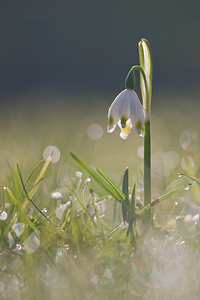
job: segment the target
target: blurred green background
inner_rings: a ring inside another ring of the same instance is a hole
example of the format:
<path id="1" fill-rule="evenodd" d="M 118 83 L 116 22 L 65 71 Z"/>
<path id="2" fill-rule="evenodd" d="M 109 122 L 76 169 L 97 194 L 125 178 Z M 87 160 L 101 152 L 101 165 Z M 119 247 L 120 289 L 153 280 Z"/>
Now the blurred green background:
<path id="1" fill-rule="evenodd" d="M 140 0 L 103 0 L 99 1 L 87 0 L 42 0 L 38 1 L 32 0 L 0 0 L 0 89 L 1 101 L 7 95 L 14 95 L 18 93 L 49 92 L 78 94 L 95 92 L 94 93 L 117 92 L 124 87 L 124 79 L 131 66 L 138 63 L 137 43 L 144 37 L 148 39 L 153 50 L 154 68 L 154 89 L 176 89 L 195 88 L 199 86 L 200 51 L 200 40 L 199 36 L 200 22 L 199 14 L 200 4 L 197 0 L 175 0 L 164 1 L 154 0 L 150 1 Z"/>
<path id="2" fill-rule="evenodd" d="M 18 0 L 0 0 L 0 97 L 1 103 L 0 120 L 1 126 L 0 147 L 1 185 L 5 184 L 6 179 L 10 177 L 10 165 L 16 165 L 16 159 L 22 163 L 22 169 L 27 171 L 43 157 L 43 151 L 50 145 L 56 146 L 61 154 L 57 169 L 57 177 L 54 182 L 54 189 L 59 183 L 64 174 L 74 174 L 75 170 L 70 171 L 69 165 L 73 164 L 68 152 L 73 151 L 91 166 L 102 168 L 117 184 L 126 165 L 132 167 L 132 176 L 137 181 L 143 165 L 143 160 L 138 154 L 139 149 L 143 144 L 143 140 L 134 132 L 125 142 L 119 138 L 119 129 L 110 135 L 106 132 L 108 108 L 114 98 L 124 87 L 125 78 L 131 66 L 139 63 L 137 43 L 144 37 L 148 39 L 152 49 L 154 68 L 153 78 L 152 125 L 152 152 L 163 154 L 167 151 L 175 151 L 178 156 L 175 175 L 180 171 L 184 171 L 181 166 L 181 161 L 189 156 L 198 159 L 199 143 L 198 131 L 199 127 L 199 98 L 200 40 L 199 36 L 200 22 L 199 14 L 200 2 L 184 0 L 179 1 L 109 0 L 96 1 L 88 0 L 58 1 L 48 0 Z M 185 144 L 195 143 L 195 147 L 188 151 L 180 145 L 180 136 L 186 129 Z M 152 159 L 154 164 L 161 169 L 161 177 L 167 164 L 162 165 L 162 155 Z M 198 168 L 192 168 L 191 174 L 198 175 Z M 166 173 L 170 176 L 174 168 Z M 139 79 L 136 88 L 139 93 Z M 186 130 L 194 130 L 191 135 Z"/>

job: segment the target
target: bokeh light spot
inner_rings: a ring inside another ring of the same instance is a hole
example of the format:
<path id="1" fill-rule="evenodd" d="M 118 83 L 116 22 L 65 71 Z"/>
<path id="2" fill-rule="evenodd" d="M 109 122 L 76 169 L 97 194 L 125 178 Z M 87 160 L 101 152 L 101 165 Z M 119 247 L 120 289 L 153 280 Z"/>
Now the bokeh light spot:
<path id="1" fill-rule="evenodd" d="M 13 230 L 18 237 L 20 237 L 22 233 L 23 233 L 25 228 L 25 224 L 23 223 L 15 223 L 12 227 Z"/>
<path id="2" fill-rule="evenodd" d="M 184 130 L 180 135 L 179 141 L 180 145 L 184 150 L 188 151 L 192 151 L 196 149 L 199 143 L 199 138 L 198 134 L 195 130 L 191 129 L 190 130 L 188 129 L 189 130 Z"/>
<path id="3" fill-rule="evenodd" d="M 54 163 L 56 163 L 60 158 L 60 152 L 58 148 L 54 146 L 50 146 L 46 147 L 43 153 L 43 157 L 46 158 L 53 152 L 52 158 L 51 162 Z"/>
<path id="4" fill-rule="evenodd" d="M 103 134 L 103 129 L 101 125 L 97 124 L 92 124 L 88 127 L 87 132 L 87 133 L 90 139 L 95 140 L 97 140 L 101 138 Z"/>
<path id="5" fill-rule="evenodd" d="M 162 158 L 164 166 L 169 169 L 171 169 L 175 168 L 178 164 L 179 162 L 179 158 L 178 154 L 174 151 L 170 151 L 165 153 L 164 152 L 163 158 Z"/>
<path id="6" fill-rule="evenodd" d="M 33 253 L 39 248 L 40 244 L 40 237 L 39 235 L 35 230 L 25 241 L 23 244 L 24 247 L 28 254 L 32 254 Z"/>
<path id="7" fill-rule="evenodd" d="M 197 172 L 198 168 L 198 167 L 195 162 L 193 158 L 191 156 L 187 156 L 187 157 L 182 158 L 181 163 L 181 167 L 185 170 L 186 170 L 195 174 Z"/>

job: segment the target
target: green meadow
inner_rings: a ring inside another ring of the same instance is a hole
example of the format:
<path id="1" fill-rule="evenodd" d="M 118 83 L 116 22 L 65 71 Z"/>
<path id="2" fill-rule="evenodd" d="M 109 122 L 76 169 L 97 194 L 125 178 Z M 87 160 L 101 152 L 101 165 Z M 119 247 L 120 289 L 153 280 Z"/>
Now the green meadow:
<path id="1" fill-rule="evenodd" d="M 0 123 L 1 130 L 0 141 L 0 187 L 1 191 L 0 206 L 0 299 L 7 299 L 164 299 L 199 299 L 200 251 L 199 197 L 200 193 L 200 146 L 199 113 L 200 109 L 199 92 L 170 92 L 153 94 L 151 130 L 152 144 L 152 200 L 156 203 L 151 207 L 152 213 L 151 224 L 145 225 L 145 212 L 139 215 L 143 208 L 143 139 L 133 131 L 126 141 L 119 137 L 120 130 L 116 128 L 113 134 L 107 133 L 107 114 L 108 108 L 116 95 L 22 95 L 6 101 L 2 105 Z M 123 222 L 121 202 L 118 189 L 122 192 L 123 178 L 126 167 L 129 173 L 128 196 L 135 195 L 137 217 L 133 221 L 133 233 L 128 235 L 129 224 Z M 138 189 L 133 191 L 135 183 Z M 106 182 L 105 175 L 109 178 Z"/>

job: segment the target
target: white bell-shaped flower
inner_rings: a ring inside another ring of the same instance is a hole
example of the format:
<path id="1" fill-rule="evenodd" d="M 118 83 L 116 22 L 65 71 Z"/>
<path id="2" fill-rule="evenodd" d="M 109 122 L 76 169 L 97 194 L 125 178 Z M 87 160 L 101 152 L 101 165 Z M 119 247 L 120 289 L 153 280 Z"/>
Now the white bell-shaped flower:
<path id="1" fill-rule="evenodd" d="M 147 114 L 134 90 L 125 89 L 117 96 L 111 105 L 108 111 L 108 123 L 107 132 L 113 132 L 117 124 L 120 127 L 121 131 L 120 135 L 123 139 L 127 138 L 130 131 L 133 127 L 139 135 L 143 136 L 144 134 L 143 127 L 145 122 L 147 118 Z"/>

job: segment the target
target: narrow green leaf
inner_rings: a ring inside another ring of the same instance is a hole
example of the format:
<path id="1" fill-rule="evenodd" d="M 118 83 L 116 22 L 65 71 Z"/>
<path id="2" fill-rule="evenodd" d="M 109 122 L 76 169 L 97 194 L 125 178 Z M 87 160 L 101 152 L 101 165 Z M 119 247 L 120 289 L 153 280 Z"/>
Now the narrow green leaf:
<path id="1" fill-rule="evenodd" d="M 125 196 L 125 200 L 122 200 L 122 214 L 123 220 L 124 222 L 128 221 L 128 217 L 130 204 L 129 200 L 128 183 L 128 169 L 127 167 L 124 173 L 122 187 L 122 191 Z"/>
<path id="2" fill-rule="evenodd" d="M 52 160 L 53 152 L 45 159 L 45 162 L 37 178 L 36 179 L 35 184 L 36 184 L 42 180 Z"/>
<path id="3" fill-rule="evenodd" d="M 31 200 L 32 198 L 36 192 L 40 185 L 49 166 L 51 162 L 53 153 L 51 153 L 47 158 L 45 161 L 43 166 L 41 170 L 34 183 L 34 185 L 30 191 L 28 193 L 28 197 L 26 197 L 24 202 L 22 206 L 22 207 L 24 210 L 27 205 L 30 198 Z M 18 171 L 20 178 L 21 182 L 22 180 L 21 171 L 18 163 L 17 168 L 18 166 Z M 24 186 L 25 188 L 25 183 Z"/>
<path id="4" fill-rule="evenodd" d="M 17 206 L 18 203 L 17 200 L 9 188 L 7 186 L 7 191 L 9 195 L 15 206 Z"/>
<path id="5" fill-rule="evenodd" d="M 124 194 L 112 181 L 104 172 L 99 169 L 96 170 L 101 174 L 101 175 L 110 185 L 120 196 L 121 198 L 125 200 L 125 196 Z"/>
<path id="6" fill-rule="evenodd" d="M 21 215 L 25 221 L 29 224 L 30 228 L 33 228 L 31 229 L 36 230 L 36 227 L 34 225 L 26 215 L 26 214 L 23 213 L 21 208 L 18 204 L 18 201 L 17 200 L 10 189 L 8 188 L 7 187 L 7 191 L 10 197 L 15 205 L 19 211 L 19 215 Z"/>
<path id="7" fill-rule="evenodd" d="M 38 162 L 40 163 L 36 163 L 38 164 L 32 169 L 25 182 L 24 183 L 25 187 L 26 186 L 32 176 L 39 166 L 43 163 L 45 159 L 43 159 Z"/>
<path id="8" fill-rule="evenodd" d="M 140 74 L 140 83 L 142 98 L 143 102 L 143 106 L 146 107 L 146 89 L 144 80 L 142 74 Z M 144 53 L 142 45 L 142 44 L 141 40 L 138 45 L 139 53 L 140 65 L 144 72 Z"/>
<path id="9" fill-rule="evenodd" d="M 199 184 L 200 184 L 200 181 L 196 179 L 189 175 L 182 173 L 178 173 L 178 177 L 185 177 L 190 179 L 194 181 L 195 184 L 195 182 Z"/>
<path id="10" fill-rule="evenodd" d="M 23 189 L 24 193 L 25 191 L 27 201 L 31 202 L 31 203 L 43 217 L 49 221 L 53 224 L 56 225 L 54 222 L 49 219 L 50 218 L 46 216 L 34 202 L 29 196 L 30 192 L 28 193 L 26 189 L 25 184 L 24 184 L 21 172 L 19 165 L 18 163 L 17 165 L 18 170 L 20 178 L 20 179 Z M 40 184 L 40 181 L 38 181 L 37 180 L 36 185 Z M 24 209 L 23 205 L 21 209 L 23 210 Z"/>
<path id="11" fill-rule="evenodd" d="M 74 154 L 72 153 L 70 153 L 73 158 L 88 174 L 104 189 L 112 196 L 119 201 L 121 201 L 121 194 L 120 194 L 104 180 L 103 180 L 101 176 L 100 176 L 93 170 L 89 167 L 81 160 Z"/>
<path id="12" fill-rule="evenodd" d="M 144 107 L 148 114 L 150 113 L 151 102 L 152 86 L 152 73 L 153 67 L 151 51 L 149 42 L 145 39 L 142 39 L 139 43 L 138 45 L 139 49 L 140 65 L 143 69 L 145 73 L 146 77 L 147 88 L 147 92 L 146 90 L 145 83 L 143 78 L 140 74 L 140 83 L 143 102 Z"/>
<path id="13" fill-rule="evenodd" d="M 181 191 L 186 190 L 192 186 L 195 182 L 191 183 L 189 183 L 178 188 L 170 192 L 163 195 L 146 206 L 141 210 L 139 211 L 137 215 L 140 216 L 147 211 L 152 207 L 157 204 L 166 199 L 172 196 Z"/>
<path id="14" fill-rule="evenodd" d="M 128 237 L 130 233 L 131 235 L 131 239 L 134 245 L 136 245 L 135 242 L 135 240 L 133 232 L 133 224 L 135 220 L 136 212 L 135 213 L 136 203 L 136 194 L 137 190 L 136 183 L 133 188 L 131 199 L 130 208 L 128 219 L 128 224 L 127 235 Z"/>

